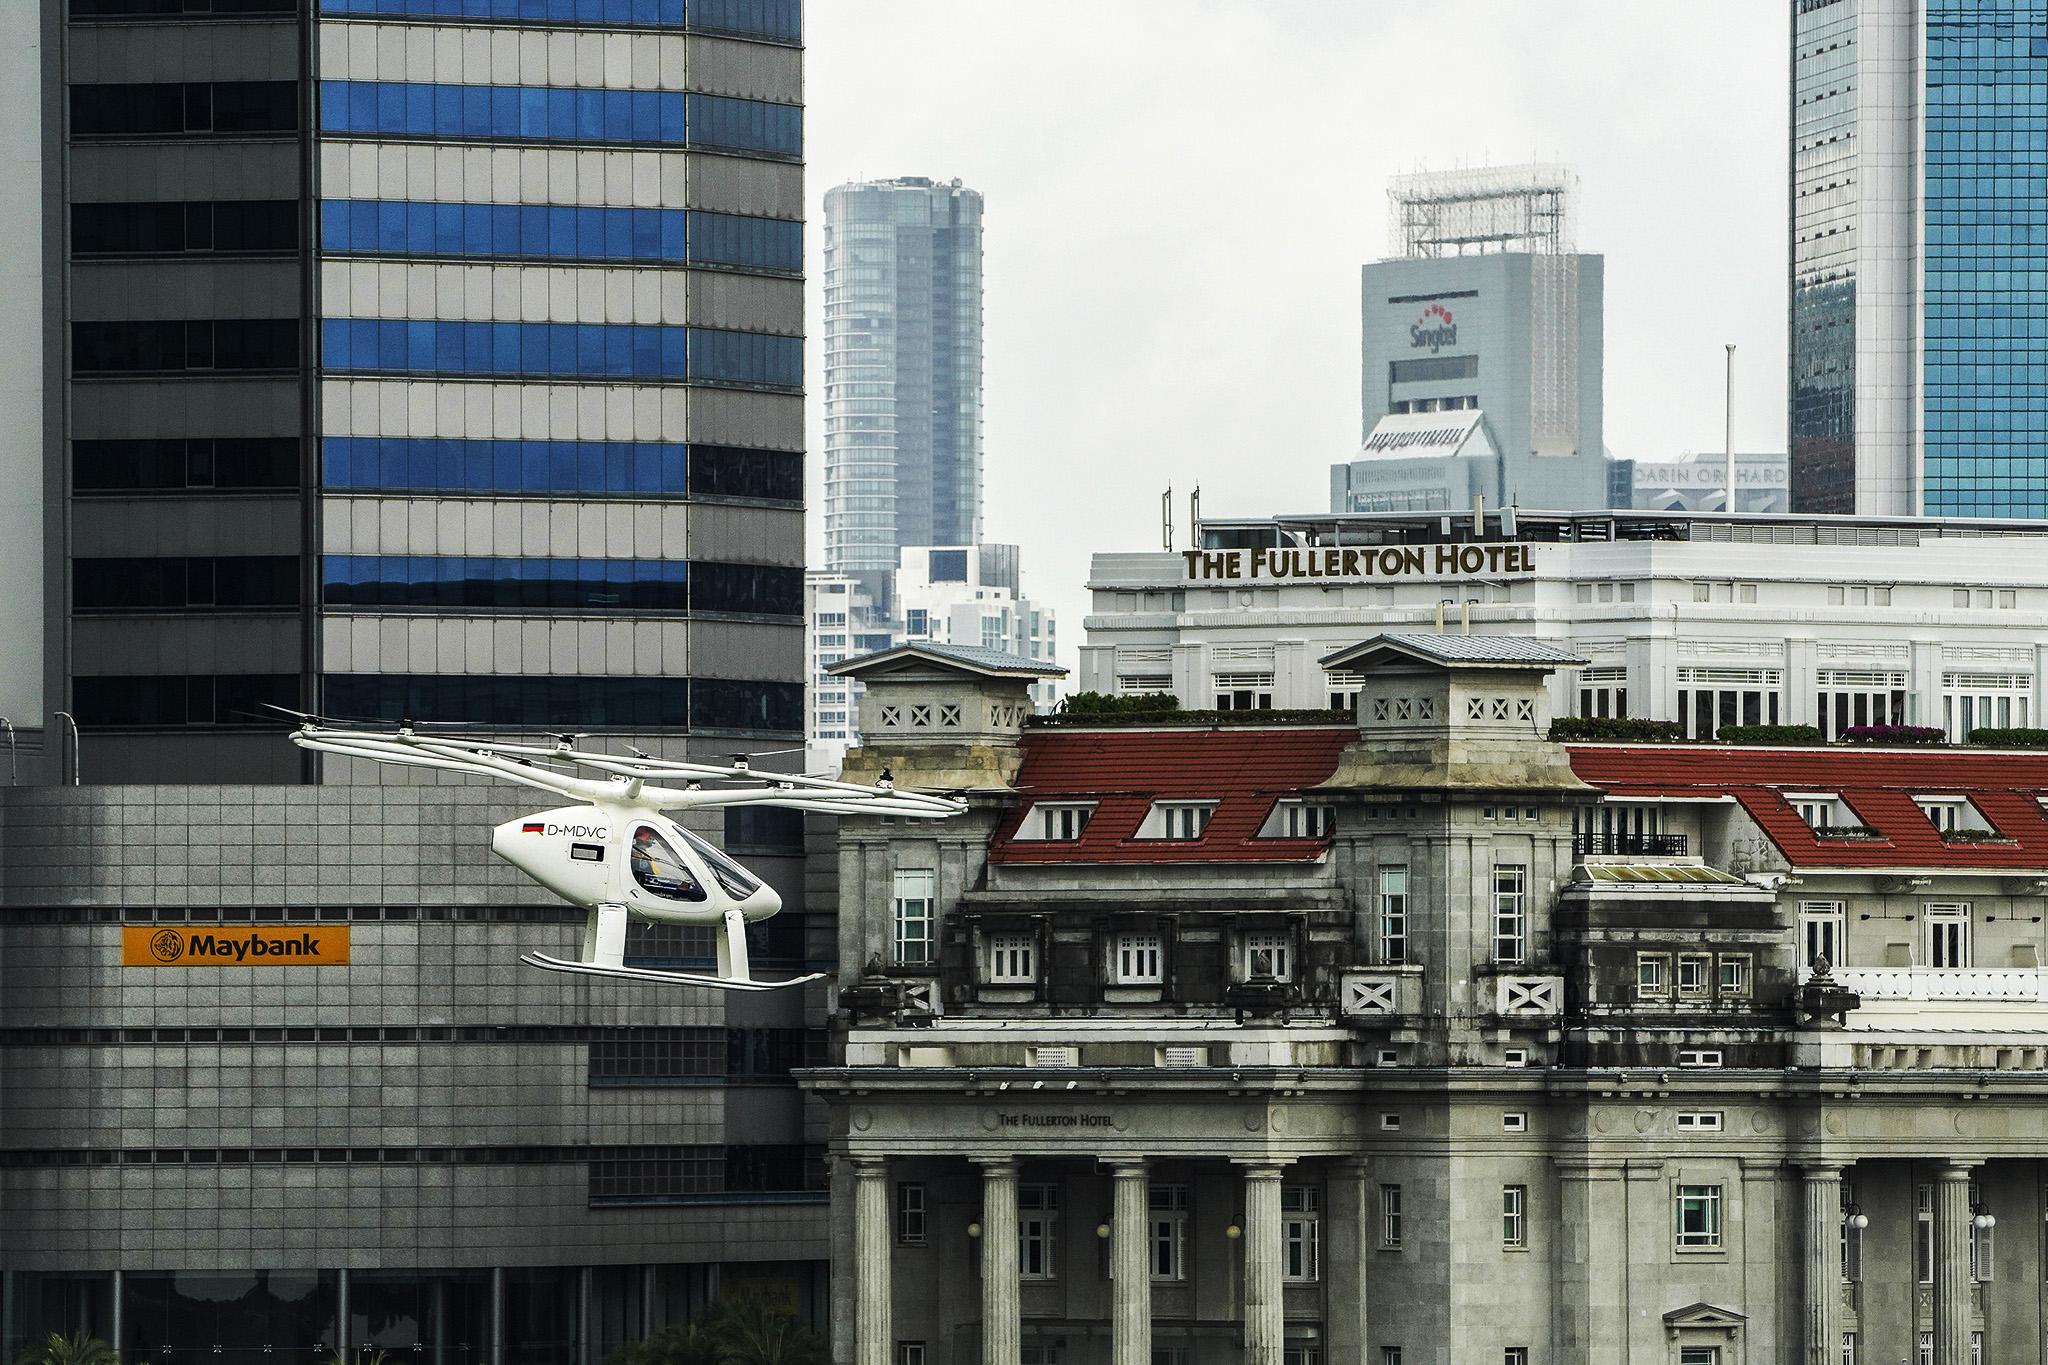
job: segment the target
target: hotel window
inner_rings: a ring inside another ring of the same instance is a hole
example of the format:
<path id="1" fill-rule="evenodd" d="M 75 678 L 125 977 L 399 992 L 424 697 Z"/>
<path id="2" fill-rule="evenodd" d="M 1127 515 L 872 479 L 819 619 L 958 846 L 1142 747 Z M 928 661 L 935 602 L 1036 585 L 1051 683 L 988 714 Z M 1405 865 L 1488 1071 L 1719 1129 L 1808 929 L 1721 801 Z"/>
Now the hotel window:
<path id="1" fill-rule="evenodd" d="M 1245 933 L 1243 937 L 1243 971 L 1245 979 L 1264 976 L 1282 982 L 1291 981 L 1291 934 L 1284 932 L 1258 931 Z"/>
<path id="2" fill-rule="evenodd" d="M 1282 1365 L 1322 1365 L 1323 1357 L 1319 1346 L 1316 1342 L 1299 1338 L 1289 1338 L 1284 1341 Z"/>
<path id="3" fill-rule="evenodd" d="M 1148 1193 L 1151 1278 L 1156 1281 L 1178 1281 L 1185 1278 L 1185 1247 L 1189 1205 L 1189 1187 L 1183 1184 L 1155 1184 L 1150 1185 Z"/>
<path id="4" fill-rule="evenodd" d="M 935 872 L 927 870 L 898 870 L 894 877 L 893 922 L 894 961 L 900 966 L 929 966 L 935 961 L 934 908 Z"/>
<path id="5" fill-rule="evenodd" d="M 1861 825 L 1860 819 L 1836 793 L 1791 793 L 1787 792 L 1784 798 L 1816 834 L 1824 836 L 1836 831 L 1859 829 Z"/>
<path id="6" fill-rule="evenodd" d="M 1277 803 L 1259 832 L 1260 838 L 1319 838 L 1329 836 L 1333 827 L 1333 809 L 1329 805 L 1294 799 L 1283 799 Z"/>
<path id="7" fill-rule="evenodd" d="M 1798 967 L 1802 976 L 1809 973 L 1815 957 L 1825 958 L 1831 968 L 1842 964 L 1844 949 L 1845 903 L 1838 901 L 1801 901 L 1799 907 L 1802 957 Z"/>
<path id="8" fill-rule="evenodd" d="M 1669 954 L 1637 953 L 1637 969 L 1636 994 L 1638 999 L 1659 1000 L 1670 998 L 1670 958 Z"/>
<path id="9" fill-rule="evenodd" d="M 927 1365 L 927 1343 L 920 1341 L 898 1341 L 896 1352 L 896 1365 Z"/>
<path id="10" fill-rule="evenodd" d="M 1722 954 L 1717 957 L 1718 979 L 1718 993 L 1721 997 L 1733 999 L 1749 997 L 1751 990 L 1751 976 L 1752 958 L 1746 954 Z"/>
<path id="11" fill-rule="evenodd" d="M 1970 1365 L 1983 1365 L 1983 1332 L 1973 1330 L 1970 1334 Z"/>
<path id="12" fill-rule="evenodd" d="M 1931 1284 L 1934 1253 L 1934 1187 L 1930 1184 L 1918 1184 L 1915 1188 L 1915 1221 L 1914 1266 L 1915 1280 L 1921 1284 Z"/>
<path id="13" fill-rule="evenodd" d="M 1720 1068 L 1723 1064 L 1723 1052 L 1719 1049 L 1678 1049 L 1677 1054 L 1677 1064 L 1684 1068 Z"/>
<path id="14" fill-rule="evenodd" d="M 1679 1352 L 1679 1365 L 1722 1365 L 1722 1355 L 1719 1347 L 1711 1346 L 1683 1346 Z"/>
<path id="15" fill-rule="evenodd" d="M 1023 1336 L 1019 1348 L 1019 1365 L 1065 1365 L 1065 1338 L 1031 1333 Z"/>
<path id="16" fill-rule="evenodd" d="M 1697 998 L 1707 996 L 1709 989 L 1710 954 L 1677 954 L 1677 995 L 1681 998 Z"/>
<path id="17" fill-rule="evenodd" d="M 1522 1185 L 1502 1186 L 1501 1199 L 1502 1227 L 1502 1245 L 1504 1249 L 1521 1249 L 1527 1247 L 1527 1187 Z"/>
<path id="18" fill-rule="evenodd" d="M 1380 961 L 1388 965 L 1400 965 L 1408 962 L 1408 867 L 1387 865 L 1379 868 L 1378 881 Z"/>
<path id="19" fill-rule="evenodd" d="M 1080 839 L 1095 807 L 1094 803 L 1039 803 L 1034 805 L 1021 825 L 1017 837 L 1021 840 L 1069 842 Z"/>
<path id="20" fill-rule="evenodd" d="M 1853 726 L 1909 723 L 1909 701 L 1905 671 L 1841 670 L 1818 670 L 1817 675 L 1817 719 L 1825 740 L 1838 740 Z"/>
<path id="21" fill-rule="evenodd" d="M 1268 710 L 1273 708 L 1274 675 L 1270 673 L 1216 673 L 1213 680 L 1213 690 L 1216 709 L 1221 711 Z"/>
<path id="22" fill-rule="evenodd" d="M 1750 669 L 1715 667 L 1681 667 L 1678 672 L 1680 719 L 1688 739 L 1712 739 L 1724 725 L 1780 724 L 1784 675 L 1781 669 Z"/>
<path id="23" fill-rule="evenodd" d="M 926 1242 L 927 1222 L 926 1186 L 920 1183 L 900 1182 L 897 1186 L 897 1241 L 899 1245 L 922 1245 Z"/>
<path id="24" fill-rule="evenodd" d="M 1923 905 L 1924 933 L 1924 964 L 1930 967 L 1946 969 L 1959 969 L 1970 967 L 1970 907 L 1968 903 L 1932 902 Z"/>
<path id="25" fill-rule="evenodd" d="M 988 982 L 992 984 L 1031 984 L 1037 982 L 1035 940 L 1033 934 L 992 934 L 988 948 Z"/>
<path id="26" fill-rule="evenodd" d="M 1028 1183 L 1017 1187 L 1018 1225 L 1018 1261 L 1020 1277 L 1026 1280 L 1048 1280 L 1057 1277 L 1059 1190 L 1056 1184 Z"/>
<path id="27" fill-rule="evenodd" d="M 1397 1249 L 1402 1246 L 1403 1232 L 1403 1208 L 1402 1187 L 1397 1184 L 1383 1184 L 1379 1186 L 1380 1206 L 1380 1247 L 1384 1249 Z"/>
<path id="28" fill-rule="evenodd" d="M 1162 937 L 1157 933 L 1124 933 L 1117 935 L 1115 983 L 1121 985 L 1154 985 L 1163 982 Z"/>
<path id="29" fill-rule="evenodd" d="M 1155 1345 L 1151 1352 L 1151 1365 L 1190 1365 L 1189 1348 L 1184 1345 Z"/>
<path id="30" fill-rule="evenodd" d="M 1973 1282 L 1988 1282 L 1995 1278 L 1994 1234 L 1996 1225 L 1979 1225 L 1976 1215 L 1980 1209 L 1988 1213 L 1980 1184 L 1973 1179 L 1969 1184 L 1968 1196 L 1972 1215 L 1969 1246 L 1970 1275 Z"/>
<path id="31" fill-rule="evenodd" d="M 1964 742 L 1979 728 L 2028 728 L 2034 678 L 2031 673 L 1951 672 L 1943 673 L 1943 727 L 1950 742 Z"/>
<path id="32" fill-rule="evenodd" d="M 1527 869 L 1519 865 L 1498 865 L 1493 868 L 1493 961 L 1503 964 L 1518 964 L 1524 960 L 1526 949 L 1526 895 Z"/>
<path id="33" fill-rule="evenodd" d="M 1380 1354 L 1380 1365 L 1403 1365 L 1403 1355 L 1402 1348 L 1397 1346 L 1382 1346 Z"/>
<path id="34" fill-rule="evenodd" d="M 1185 841 L 1193 841 L 1201 839 L 1216 809 L 1216 802 L 1156 802 L 1139 832 L 1139 838 Z"/>
<path id="35" fill-rule="evenodd" d="M 1504 1347 L 1503 1365 L 1529 1365 L 1530 1355 L 1528 1347 L 1519 1346 Z"/>
<path id="36" fill-rule="evenodd" d="M 1601 665 L 1582 668 L 1578 682 L 1579 716 L 1583 718 L 1625 718 L 1628 714 L 1627 669 L 1619 665 Z"/>
<path id="37" fill-rule="evenodd" d="M 1304 1185 L 1285 1185 L 1281 1192 L 1281 1206 L 1283 1241 L 1283 1273 L 1286 1281 L 1296 1283 L 1315 1282 L 1319 1277 L 1320 1244 L 1319 1187 Z"/>
<path id="38" fill-rule="evenodd" d="M 1934 1365 L 1934 1357 L 1933 1334 L 1930 1330 L 1917 1333 L 1916 1365 Z"/>
<path id="39" fill-rule="evenodd" d="M 1718 1132 L 1723 1130 L 1723 1113 L 1719 1111 L 1681 1111 L 1676 1116 L 1676 1129 L 1681 1133 Z"/>
<path id="40" fill-rule="evenodd" d="M 1841 1365 L 1857 1365 L 1856 1333 L 1850 1332 L 1843 1332 L 1841 1339 L 1841 1352 L 1840 1359 Z"/>
<path id="41" fill-rule="evenodd" d="M 1678 1247 L 1693 1249 L 1718 1248 L 1722 1243 L 1722 1186 L 1715 1184 L 1681 1184 L 1676 1187 L 1675 1204 L 1676 1243 Z"/>

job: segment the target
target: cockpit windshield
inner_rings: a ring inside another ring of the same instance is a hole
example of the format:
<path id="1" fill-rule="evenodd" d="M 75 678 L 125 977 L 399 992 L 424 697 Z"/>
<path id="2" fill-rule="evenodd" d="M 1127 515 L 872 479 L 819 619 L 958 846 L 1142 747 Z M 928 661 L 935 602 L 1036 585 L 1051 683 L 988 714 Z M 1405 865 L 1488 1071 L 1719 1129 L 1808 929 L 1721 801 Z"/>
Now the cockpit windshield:
<path id="1" fill-rule="evenodd" d="M 743 899 L 760 889 L 760 882 L 746 870 L 716 847 L 687 830 L 679 830 L 682 836 L 703 859 L 724 890 L 735 899 Z"/>
<path id="2" fill-rule="evenodd" d="M 648 892 L 667 899 L 697 902 L 707 900 L 706 892 L 664 839 L 652 826 L 642 825 L 635 829 L 630 856 L 630 865 L 635 881 Z"/>

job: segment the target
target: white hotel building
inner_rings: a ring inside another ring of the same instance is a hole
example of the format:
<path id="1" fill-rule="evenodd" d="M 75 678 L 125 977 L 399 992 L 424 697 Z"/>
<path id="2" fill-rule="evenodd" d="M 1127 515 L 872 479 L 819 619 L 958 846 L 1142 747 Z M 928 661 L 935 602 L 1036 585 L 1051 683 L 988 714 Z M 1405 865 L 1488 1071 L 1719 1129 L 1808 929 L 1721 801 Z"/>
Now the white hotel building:
<path id="1" fill-rule="evenodd" d="M 1974 728 L 2040 724 L 2048 640 L 2048 522 L 1637 512 L 1546 513 L 1486 513 L 1476 535 L 1471 514 L 1335 514 L 1202 522 L 1198 551 L 1096 554 L 1077 690 L 1174 693 L 1187 708 L 1349 707 L 1359 680 L 1320 662 L 1370 629 L 1433 628 L 1549 640 L 1588 661 L 1551 678 L 1554 714 L 1680 720 L 1691 737 L 1710 737 L 1722 724 L 1814 724 L 1832 739 L 1854 724 L 1941 724 L 1958 740 Z M 1476 541 L 1525 551 L 1492 555 L 1479 575 L 1443 570 L 1437 553 L 1343 557 L 1342 549 L 1432 547 Z M 1340 550 L 1340 554 L 1257 556 L 1257 549 Z"/>

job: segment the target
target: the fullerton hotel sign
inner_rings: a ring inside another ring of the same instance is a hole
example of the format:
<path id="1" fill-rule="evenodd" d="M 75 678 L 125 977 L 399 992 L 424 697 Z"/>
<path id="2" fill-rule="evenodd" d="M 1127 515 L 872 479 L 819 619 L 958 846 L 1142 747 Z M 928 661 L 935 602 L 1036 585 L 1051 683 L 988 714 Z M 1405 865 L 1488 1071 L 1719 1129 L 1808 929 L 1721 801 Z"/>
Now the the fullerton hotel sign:
<path id="1" fill-rule="evenodd" d="M 1525 543 L 1471 543 L 1374 547 L 1262 547 L 1216 551 L 1188 550 L 1182 552 L 1188 581 L 1335 582 L 1377 580 L 1429 580 L 1459 578 L 1529 576 L 1535 573 L 1533 546 Z"/>

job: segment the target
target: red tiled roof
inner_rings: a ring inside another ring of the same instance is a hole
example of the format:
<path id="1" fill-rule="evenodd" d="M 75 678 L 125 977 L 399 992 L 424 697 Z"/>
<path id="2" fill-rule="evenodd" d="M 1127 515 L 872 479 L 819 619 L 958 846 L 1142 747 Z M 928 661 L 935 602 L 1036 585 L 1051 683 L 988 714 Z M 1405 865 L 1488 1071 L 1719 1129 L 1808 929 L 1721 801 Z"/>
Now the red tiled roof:
<path id="1" fill-rule="evenodd" d="M 1731 796 L 1795 866 L 1821 868 L 1905 867 L 1998 870 L 2048 868 L 2048 818 L 2034 797 L 2048 794 L 2048 753 L 1995 753 L 1971 750 L 1774 749 L 1741 747 L 1595 745 L 1568 747 L 1573 768 L 1580 778 L 1617 796 Z M 1916 796 L 1967 796 L 2003 839 L 1997 842 L 1948 842 L 1912 800 Z M 1880 838 L 1819 838 L 1784 797 L 1787 792 L 1838 794 L 1861 823 L 1877 831 Z"/>
<path id="2" fill-rule="evenodd" d="M 1029 799 L 999 825 L 989 853 L 991 861 L 1010 864 L 1312 861 L 1329 849 L 1329 838 L 1256 838 L 1278 798 L 1321 782 L 1335 770 L 1340 752 L 1359 735 L 1354 726 L 1330 726 L 1167 728 L 1140 730 L 1034 730 L 1023 735 L 1024 759 L 1016 786 Z M 1154 800 L 1201 799 L 1219 802 L 1202 838 L 1190 841 L 1140 840 L 1134 837 Z M 1018 840 L 1013 837 L 1034 801 L 1092 800 L 1097 803 L 1081 838 L 1075 841 Z"/>

